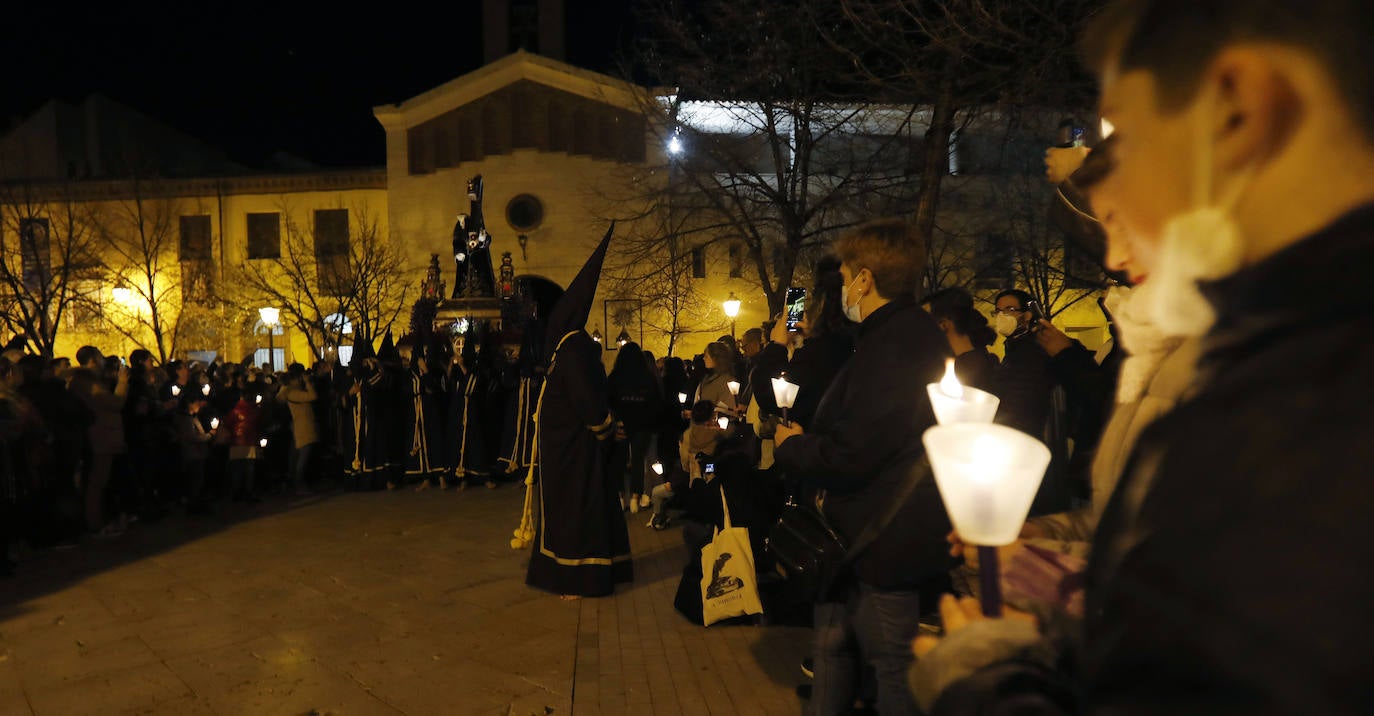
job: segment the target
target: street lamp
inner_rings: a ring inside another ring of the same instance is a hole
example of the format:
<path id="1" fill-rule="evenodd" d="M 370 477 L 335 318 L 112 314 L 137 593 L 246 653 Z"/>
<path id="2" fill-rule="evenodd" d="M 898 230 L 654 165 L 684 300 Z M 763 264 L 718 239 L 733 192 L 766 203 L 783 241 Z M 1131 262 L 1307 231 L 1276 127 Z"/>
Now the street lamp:
<path id="1" fill-rule="evenodd" d="M 732 291 L 722 305 L 725 314 L 731 321 L 731 337 L 734 338 L 736 329 L 735 320 L 738 315 L 741 303 Z"/>
<path id="2" fill-rule="evenodd" d="M 623 347 L 631 340 L 631 336 L 628 333 L 627 329 L 622 328 L 622 330 L 618 336 L 617 341 L 618 347 Z"/>
<path id="3" fill-rule="evenodd" d="M 280 314 L 279 309 L 272 307 L 264 307 L 259 309 L 260 319 L 267 328 L 269 339 L 269 361 L 274 372 L 276 369 L 275 358 L 274 337 L 275 329 L 279 322 Z"/>

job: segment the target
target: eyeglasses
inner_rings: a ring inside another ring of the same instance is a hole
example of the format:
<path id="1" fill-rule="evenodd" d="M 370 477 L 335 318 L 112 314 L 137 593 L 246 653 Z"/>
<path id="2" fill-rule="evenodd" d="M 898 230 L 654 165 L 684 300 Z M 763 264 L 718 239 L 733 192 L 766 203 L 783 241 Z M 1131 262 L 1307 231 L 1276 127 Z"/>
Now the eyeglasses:
<path id="1" fill-rule="evenodd" d="M 995 308 L 993 312 L 994 314 L 1013 315 L 1026 312 L 1026 308 L 1016 307 L 1005 307 L 1001 308 Z"/>

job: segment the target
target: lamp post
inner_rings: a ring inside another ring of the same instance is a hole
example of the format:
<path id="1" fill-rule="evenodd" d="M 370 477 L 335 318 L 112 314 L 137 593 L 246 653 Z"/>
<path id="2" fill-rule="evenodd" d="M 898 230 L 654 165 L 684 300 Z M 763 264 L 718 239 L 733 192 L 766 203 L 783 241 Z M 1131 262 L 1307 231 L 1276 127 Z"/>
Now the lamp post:
<path id="1" fill-rule="evenodd" d="M 735 337 L 736 326 L 735 319 L 737 318 L 741 305 L 740 301 L 732 291 L 723 303 L 723 310 L 725 314 L 731 321 L 731 338 Z"/>
<path id="2" fill-rule="evenodd" d="M 269 362 L 272 367 L 272 371 L 276 371 L 275 356 L 274 337 L 275 329 L 280 319 L 279 309 L 272 307 L 264 307 L 259 309 L 259 314 L 261 320 L 267 328 L 269 339 Z"/>

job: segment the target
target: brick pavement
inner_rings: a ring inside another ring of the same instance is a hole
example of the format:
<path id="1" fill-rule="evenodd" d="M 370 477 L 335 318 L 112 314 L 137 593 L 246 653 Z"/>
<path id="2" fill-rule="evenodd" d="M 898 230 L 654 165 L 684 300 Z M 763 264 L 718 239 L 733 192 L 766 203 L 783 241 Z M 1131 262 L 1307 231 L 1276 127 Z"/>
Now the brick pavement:
<path id="1" fill-rule="evenodd" d="M 507 546 L 523 494 L 511 488 L 455 492 L 336 493 L 290 502 L 281 497 L 254 508 L 229 508 L 201 521 L 175 516 L 158 525 L 137 526 L 120 539 L 87 542 L 74 550 L 28 555 L 17 578 L 0 582 L 0 714 L 782 714 L 800 710 L 792 691 L 807 635 L 798 628 L 723 624 L 706 629 L 690 624 L 671 608 L 685 556 L 678 529 L 657 533 L 642 526 L 648 515 L 629 517 L 637 581 L 610 598 L 567 603 L 522 585 L 526 555 Z"/>

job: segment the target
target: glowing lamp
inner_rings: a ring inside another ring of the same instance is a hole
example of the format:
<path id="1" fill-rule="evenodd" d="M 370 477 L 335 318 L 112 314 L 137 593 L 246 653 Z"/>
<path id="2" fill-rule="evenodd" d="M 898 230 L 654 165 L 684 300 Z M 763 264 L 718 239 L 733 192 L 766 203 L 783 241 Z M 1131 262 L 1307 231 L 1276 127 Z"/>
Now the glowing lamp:
<path id="1" fill-rule="evenodd" d="M 959 423 L 990 423 L 998 410 L 1000 403 L 999 398 L 985 391 L 961 385 L 955 374 L 953 358 L 946 361 L 945 375 L 940 382 L 927 384 L 927 392 L 938 423 L 942 425 L 949 425 Z"/>
<path id="2" fill-rule="evenodd" d="M 734 380 L 727 382 L 727 387 L 732 396 L 737 397 L 739 393 L 740 387 L 740 383 Z"/>
<path id="3" fill-rule="evenodd" d="M 678 136 L 674 135 L 669 140 L 667 144 L 667 149 L 669 153 L 675 155 L 680 154 L 683 150 L 683 144 Z"/>
<path id="4" fill-rule="evenodd" d="M 681 392 L 677 394 L 677 396 L 680 403 L 685 406 L 688 400 L 688 396 L 685 392 Z"/>
<path id="5" fill-rule="evenodd" d="M 220 424 L 220 419 L 216 417 L 211 419 L 210 424 L 211 429 L 214 430 L 218 428 Z"/>
<path id="6" fill-rule="evenodd" d="M 262 394 L 261 396 L 260 394 L 255 396 L 255 404 L 260 405 L 262 402 Z"/>
<path id="7" fill-rule="evenodd" d="M 627 329 L 622 329 L 616 340 L 619 347 L 622 347 L 631 341 L 631 337 L 628 333 Z"/>
<path id="8" fill-rule="evenodd" d="M 725 315 L 732 320 L 738 316 L 741 305 L 741 301 L 734 296 L 733 291 L 726 300 L 722 304 Z"/>
<path id="9" fill-rule="evenodd" d="M 656 460 L 651 466 L 652 471 L 658 476 L 662 476 L 664 473 L 664 467 L 662 463 Z"/>
<path id="10" fill-rule="evenodd" d="M 266 448 L 268 445 L 268 439 L 266 438 L 261 438 L 259 442 L 259 446 L 262 448 Z"/>
<path id="11" fill-rule="evenodd" d="M 280 309 L 269 307 L 264 307 L 259 309 L 260 318 L 264 325 L 271 327 L 275 327 L 279 323 L 280 315 Z"/>
<path id="12" fill-rule="evenodd" d="M 178 396 L 182 393 L 180 386 L 175 384 L 171 386 L 171 394 L 174 398 Z"/>
<path id="13" fill-rule="evenodd" d="M 720 416 L 717 421 L 720 429 L 724 430 L 728 429 L 730 421 L 728 417 L 724 416 Z"/>
<path id="14" fill-rule="evenodd" d="M 964 542 L 978 547 L 983 612 L 990 617 L 1001 614 L 1001 599 L 996 547 L 1011 544 L 1018 537 L 1051 458 L 1050 449 L 1033 437 L 1008 427 L 986 423 L 959 423 L 932 427 L 925 432 L 922 439 L 941 495 L 954 527 Z"/>
<path id="15" fill-rule="evenodd" d="M 602 334 L 600 333 L 599 329 L 594 329 L 591 335 L 594 342 L 601 344 L 603 340 Z"/>
<path id="16" fill-rule="evenodd" d="M 116 287 L 111 290 L 111 297 L 117 302 L 127 305 L 131 303 L 133 299 L 133 291 L 126 287 Z"/>
<path id="17" fill-rule="evenodd" d="M 1100 121 L 1100 135 L 1103 140 L 1111 136 L 1114 132 L 1114 125 L 1108 120 L 1103 117 Z"/>
<path id="18" fill-rule="evenodd" d="M 201 390 L 202 394 L 208 397 L 211 391 L 211 387 L 209 383 L 202 385 Z"/>
<path id="19" fill-rule="evenodd" d="M 787 414 L 788 409 L 792 407 L 799 390 L 799 386 L 789 381 L 784 377 L 771 378 L 771 383 L 776 404 L 781 410 L 784 424 L 790 425 Z"/>

